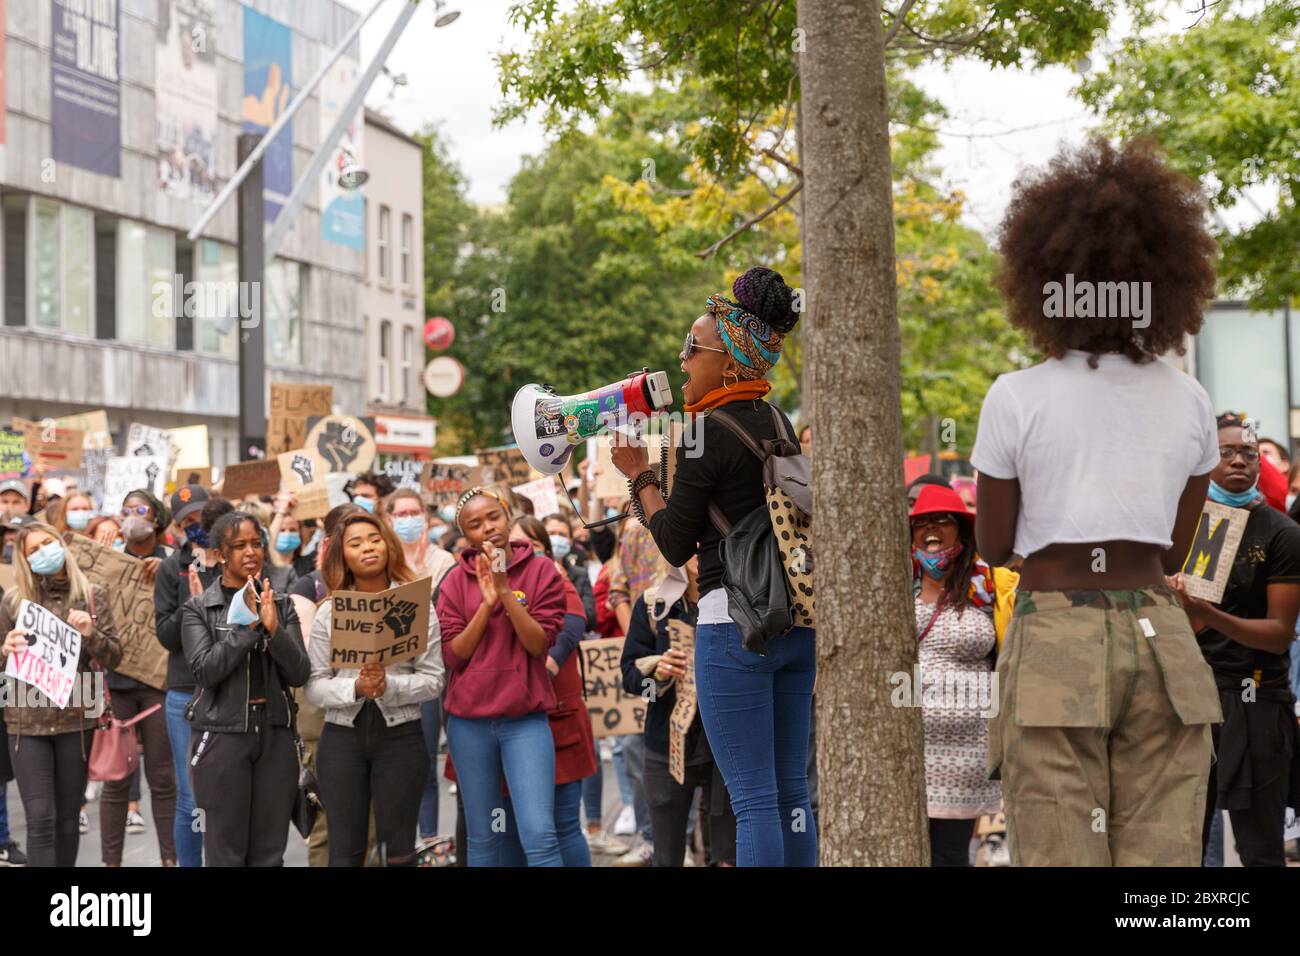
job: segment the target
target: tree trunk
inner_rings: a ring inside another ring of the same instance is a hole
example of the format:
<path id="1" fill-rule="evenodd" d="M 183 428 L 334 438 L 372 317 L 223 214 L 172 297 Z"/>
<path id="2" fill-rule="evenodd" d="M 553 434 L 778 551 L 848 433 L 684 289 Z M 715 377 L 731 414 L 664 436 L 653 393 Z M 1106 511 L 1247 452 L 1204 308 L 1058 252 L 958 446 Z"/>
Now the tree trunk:
<path id="1" fill-rule="evenodd" d="M 911 681 L 916 652 L 902 468 L 900 389 L 900 336 L 896 313 L 892 191 L 880 0 L 798 0 L 798 20 L 807 44 L 800 63 L 803 121 L 801 159 L 805 174 L 805 278 L 810 298 L 805 373 L 809 391 L 817 396 L 814 415 L 815 583 L 817 591 L 818 699 L 821 853 L 822 865 L 929 865 L 922 726 L 919 708 L 890 705 L 898 674 Z"/>

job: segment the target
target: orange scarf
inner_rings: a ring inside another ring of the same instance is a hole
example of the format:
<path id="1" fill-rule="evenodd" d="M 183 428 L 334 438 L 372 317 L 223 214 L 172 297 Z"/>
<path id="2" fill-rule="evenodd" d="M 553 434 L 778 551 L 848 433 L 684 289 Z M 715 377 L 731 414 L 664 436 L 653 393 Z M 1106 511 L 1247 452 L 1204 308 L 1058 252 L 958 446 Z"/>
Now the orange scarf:
<path id="1" fill-rule="evenodd" d="M 771 389 L 771 383 L 763 378 L 739 382 L 733 386 L 717 388 L 709 392 L 698 401 L 684 405 L 684 411 L 692 414 L 737 401 L 756 399 L 766 395 Z"/>

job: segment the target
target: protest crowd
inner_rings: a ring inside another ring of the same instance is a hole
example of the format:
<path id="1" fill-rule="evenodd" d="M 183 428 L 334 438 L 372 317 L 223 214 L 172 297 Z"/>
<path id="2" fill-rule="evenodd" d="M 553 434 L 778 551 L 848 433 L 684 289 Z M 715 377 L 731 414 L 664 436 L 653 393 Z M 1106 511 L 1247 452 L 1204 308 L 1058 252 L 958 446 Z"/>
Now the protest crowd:
<path id="1" fill-rule="evenodd" d="M 517 447 L 483 450 L 474 461 L 391 467 L 351 453 L 356 441 L 306 441 L 328 417 L 365 427 L 323 403 L 311 421 L 271 414 L 271 455 L 213 472 L 170 460 L 167 430 L 133 425 L 123 458 L 106 476 L 57 467 L 47 447 L 66 441 L 67 423 L 14 422 L 21 462 L 0 484 L 4 749 L 0 758 L 0 865 L 73 866 L 89 812 L 98 812 L 104 866 L 122 866 L 125 841 L 152 826 L 162 866 L 276 866 L 299 839 L 312 866 L 816 866 L 818 859 L 817 735 L 855 732 L 817 724 L 812 500 L 802 497 L 816 437 L 767 400 L 769 377 L 800 317 L 781 274 L 754 266 L 691 321 L 681 353 L 684 410 L 701 428 L 700 454 L 677 450 L 657 464 L 640 443 L 604 444 L 565 475 L 539 477 Z M 906 485 L 918 666 L 900 705 L 921 707 L 931 865 L 1222 865 L 1227 847 L 1247 866 L 1279 866 L 1297 857 L 1285 823 L 1300 801 L 1294 641 L 1300 604 L 1300 466 L 1244 412 L 1212 409 L 1202 386 L 1159 358 L 1197 330 L 1215 281 L 1196 185 L 1139 144 L 1117 150 L 1095 141 L 1021 184 L 1000 231 L 1001 289 L 1010 320 L 1030 334 L 1044 361 L 999 377 L 985 397 L 967 475 L 922 473 Z M 1086 281 L 1118 275 L 1153 287 L 1149 325 L 1120 316 L 1064 321 L 1044 314 L 1047 247 Z M 1074 216 L 1073 198 L 1106 189 L 1114 202 L 1092 217 Z M 456 832 L 439 833 L 439 803 L 455 794 Z M 757 600 L 753 577 L 774 572 L 785 589 Z M 8 825 L 14 800 L 21 800 L 25 833 Z M 83 448 L 103 450 L 103 435 L 82 430 Z M 618 795 L 605 793 L 604 763 L 612 762 Z M 745 550 L 739 530 L 772 544 Z"/>

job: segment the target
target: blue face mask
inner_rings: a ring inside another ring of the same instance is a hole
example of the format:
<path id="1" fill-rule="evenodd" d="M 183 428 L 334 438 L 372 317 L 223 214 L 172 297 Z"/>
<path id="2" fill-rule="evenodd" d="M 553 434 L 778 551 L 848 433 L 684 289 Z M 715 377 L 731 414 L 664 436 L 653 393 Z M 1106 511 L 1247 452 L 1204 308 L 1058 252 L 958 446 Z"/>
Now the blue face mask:
<path id="1" fill-rule="evenodd" d="M 443 521 L 449 525 L 455 521 L 455 510 L 454 506 L 444 506 L 439 510 L 439 514 Z"/>
<path id="2" fill-rule="evenodd" d="M 66 517 L 68 526 L 75 530 L 82 530 L 86 528 L 93 516 L 94 512 L 90 510 L 77 509 L 66 511 Z"/>
<path id="3" fill-rule="evenodd" d="M 32 553 L 28 558 L 28 562 L 33 573 L 40 575 L 50 575 L 57 574 L 64 567 L 66 556 L 63 546 L 59 542 L 51 541 Z"/>
<path id="4" fill-rule="evenodd" d="M 1245 491 L 1238 493 L 1228 492 L 1212 480 L 1208 492 L 1208 497 L 1215 502 L 1230 507 L 1245 507 L 1259 495 L 1257 488 L 1257 482 Z"/>
<path id="5" fill-rule="evenodd" d="M 612 518 L 617 516 L 620 514 L 619 510 L 613 507 L 607 507 L 605 510 L 605 518 Z"/>
<path id="6" fill-rule="evenodd" d="M 184 531 L 187 541 L 194 546 L 201 548 L 205 548 L 209 547 L 209 537 L 207 532 L 202 528 L 201 524 L 195 523 L 185 528 Z"/>
<path id="7" fill-rule="evenodd" d="M 119 538 L 114 541 L 112 545 L 112 549 L 119 551 L 125 551 L 125 542 Z"/>
<path id="8" fill-rule="evenodd" d="M 921 549 L 914 549 L 913 555 L 924 573 L 933 579 L 938 580 L 943 578 L 951 566 L 953 560 L 962 552 L 962 545 L 957 543 L 947 550 L 936 553 L 929 553 Z"/>
<path id="9" fill-rule="evenodd" d="M 411 544 L 419 541 L 425 530 L 425 522 L 423 516 L 403 516 L 395 519 L 393 523 L 394 529 L 397 535 L 404 543 Z"/>
<path id="10" fill-rule="evenodd" d="M 238 626 L 247 626 L 257 621 L 257 614 L 247 606 L 245 594 L 254 579 L 249 578 L 245 584 L 233 597 L 226 618 L 226 623 Z"/>
<path id="11" fill-rule="evenodd" d="M 295 551 L 301 546 L 301 537 L 299 533 L 295 532 L 281 532 L 277 535 L 276 550 L 281 553 L 286 553 Z"/>
<path id="12" fill-rule="evenodd" d="M 560 535 L 550 535 L 549 538 L 554 559 L 561 560 L 567 556 L 571 550 L 571 542 L 567 537 Z"/>
<path id="13" fill-rule="evenodd" d="M 375 501 L 371 498 L 363 496 L 357 496 L 353 498 L 352 503 L 360 507 L 367 512 L 373 514 L 375 507 Z"/>

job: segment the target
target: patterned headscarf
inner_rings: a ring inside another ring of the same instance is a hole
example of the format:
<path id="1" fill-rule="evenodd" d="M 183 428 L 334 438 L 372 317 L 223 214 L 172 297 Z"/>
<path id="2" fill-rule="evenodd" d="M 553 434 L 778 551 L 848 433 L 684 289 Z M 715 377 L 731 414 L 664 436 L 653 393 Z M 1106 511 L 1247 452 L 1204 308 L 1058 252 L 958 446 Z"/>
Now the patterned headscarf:
<path id="1" fill-rule="evenodd" d="M 455 521 L 458 527 L 460 514 L 468 502 L 479 495 L 494 499 L 500 504 L 508 518 L 511 513 L 511 507 L 501 494 L 482 486 L 476 486 L 463 493 L 458 500 L 455 507 Z"/>
<path id="2" fill-rule="evenodd" d="M 708 300 L 706 311 L 715 317 L 718 332 L 724 346 L 740 366 L 740 378 L 748 380 L 763 378 L 779 359 L 784 336 L 758 317 L 719 294 L 712 294 Z"/>

